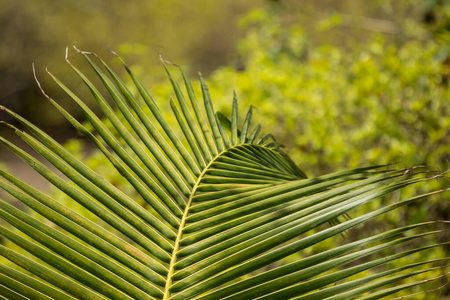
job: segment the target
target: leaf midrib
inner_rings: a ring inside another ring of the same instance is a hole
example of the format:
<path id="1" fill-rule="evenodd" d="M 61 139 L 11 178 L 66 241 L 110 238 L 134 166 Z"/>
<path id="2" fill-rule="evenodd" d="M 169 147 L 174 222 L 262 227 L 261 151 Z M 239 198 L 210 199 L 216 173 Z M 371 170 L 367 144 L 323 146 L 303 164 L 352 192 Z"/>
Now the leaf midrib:
<path id="1" fill-rule="evenodd" d="M 183 234 L 184 228 L 192 201 L 197 189 L 206 173 L 214 162 L 221 156 L 235 147 L 230 148 L 226 149 L 220 153 L 209 162 L 200 175 L 197 180 L 193 188 L 187 204 L 184 211 L 179 227 L 172 254 L 167 276 L 166 283 L 164 290 L 163 300 L 168 300 L 170 296 L 170 288 L 172 284 L 172 277 L 174 273 L 175 267 L 177 260 L 177 255 L 180 244 Z"/>

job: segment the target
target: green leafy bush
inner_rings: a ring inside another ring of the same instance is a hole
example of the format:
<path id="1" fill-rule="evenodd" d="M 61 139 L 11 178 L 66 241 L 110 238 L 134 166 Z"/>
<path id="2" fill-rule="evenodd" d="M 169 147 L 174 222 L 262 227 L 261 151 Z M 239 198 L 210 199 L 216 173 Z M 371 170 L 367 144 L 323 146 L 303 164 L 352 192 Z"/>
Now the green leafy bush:
<path id="1" fill-rule="evenodd" d="M 291 155 L 310 173 L 319 174 L 331 169 L 338 169 L 348 166 L 354 167 L 366 163 L 374 163 L 383 160 L 391 163 L 403 157 L 403 163 L 444 166 L 450 158 L 450 145 L 446 139 L 450 134 L 450 107 L 447 102 L 450 97 L 447 79 L 443 77 L 446 67 L 443 63 L 449 52 L 441 54 L 442 46 L 433 40 L 411 40 L 399 45 L 387 42 L 381 35 L 364 44 L 352 44 L 350 50 L 328 45 L 314 46 L 298 26 L 284 28 L 276 16 L 258 10 L 246 19 L 248 34 L 239 44 L 238 51 L 245 68 L 242 72 L 232 67 L 220 68 L 210 79 L 211 92 L 220 103 L 227 103 L 226 93 L 219 91 L 236 89 L 244 104 L 255 106 L 264 123 L 276 129 L 274 134 L 289 150 Z"/>

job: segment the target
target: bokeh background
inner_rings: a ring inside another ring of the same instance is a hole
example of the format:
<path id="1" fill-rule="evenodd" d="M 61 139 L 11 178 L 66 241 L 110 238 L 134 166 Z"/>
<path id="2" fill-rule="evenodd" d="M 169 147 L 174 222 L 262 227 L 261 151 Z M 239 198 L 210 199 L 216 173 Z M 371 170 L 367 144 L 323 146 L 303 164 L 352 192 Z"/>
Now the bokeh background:
<path id="1" fill-rule="evenodd" d="M 450 6 L 446 0 L 410 0 L 402 1 L 380 0 L 324 0 L 310 1 L 230 0 L 216 1 L 194 0 L 108 1 L 0 0 L 0 104 L 14 110 L 63 141 L 76 135 L 61 115 L 56 112 L 40 93 L 32 75 L 31 62 L 35 63 L 38 76 L 47 93 L 79 117 L 75 106 L 43 71 L 46 67 L 80 93 L 88 103 L 93 100 L 64 61 L 65 47 L 74 45 L 83 50 L 95 51 L 106 59 L 113 59 L 107 49 L 119 52 L 149 86 L 166 84 L 157 52 L 167 59 L 182 65 L 193 75 L 201 71 L 217 89 L 215 101 L 226 110 L 231 91 L 236 89 L 243 104 L 261 108 L 258 114 L 267 126 L 290 150 L 295 159 L 316 174 L 342 167 L 352 167 L 361 163 L 386 162 L 395 154 L 414 164 L 430 163 L 440 168 L 448 168 L 448 110 L 448 83 L 450 74 L 449 49 Z M 69 57 L 75 64 L 82 59 L 70 48 Z M 4 126 L 0 126 L 0 133 L 9 136 L 14 134 Z M 3 161 L 15 159 L 5 153 Z M 15 123 L 4 114 L 2 120 Z M 361 153 L 347 156 L 356 149 Z"/>
<path id="2" fill-rule="evenodd" d="M 272 133 L 286 148 L 293 160 L 310 176 L 361 166 L 398 162 L 398 166 L 429 165 L 437 171 L 450 169 L 450 3 L 445 0 L 318 0 L 312 1 L 276 0 L 189 0 L 110 1 L 100 0 L 14 0 L 0 0 L 0 104 L 13 110 L 35 123 L 81 156 L 93 167 L 118 186 L 127 187 L 87 142 L 83 140 L 43 97 L 34 80 L 31 65 L 35 63 L 37 75 L 46 93 L 83 121 L 81 113 L 45 73 L 46 67 L 70 87 L 95 110 L 94 101 L 87 89 L 64 61 L 65 49 L 69 45 L 68 59 L 88 74 L 92 74 L 81 57 L 72 49 L 73 44 L 82 50 L 94 51 L 113 66 L 118 73 L 125 73 L 107 49 L 118 52 L 148 88 L 163 110 L 172 92 L 158 57 L 158 53 L 168 60 L 181 65 L 194 79 L 199 70 L 207 79 L 216 108 L 228 116 L 233 90 L 237 92 L 241 113 L 253 105 L 255 119 L 262 124 L 264 133 Z M 428 220 L 449 220 L 448 193 L 444 193 L 371 225 L 378 229 Z M 55 194 L 60 193 L 49 186 L 6 150 L 0 148 L 0 164 L 21 178 L 40 188 Z M 429 183 L 427 190 L 449 188 L 450 180 L 443 179 Z M 26 148 L 5 125 L 0 125 L 0 134 Z M 386 202 L 426 191 L 421 188 L 409 188 Z M 2 112 L 0 119 L 18 126 Z M 367 227 L 352 238 L 367 234 Z M 447 296 L 448 289 L 440 295 Z"/>

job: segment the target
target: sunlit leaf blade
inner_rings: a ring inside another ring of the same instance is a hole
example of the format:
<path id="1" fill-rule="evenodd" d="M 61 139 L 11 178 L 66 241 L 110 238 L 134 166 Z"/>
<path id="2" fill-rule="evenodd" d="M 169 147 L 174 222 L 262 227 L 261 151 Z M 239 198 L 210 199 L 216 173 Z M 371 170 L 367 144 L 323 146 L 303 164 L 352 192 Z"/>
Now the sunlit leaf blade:
<path id="1" fill-rule="evenodd" d="M 80 298 L 98 297 L 100 299 L 108 299 L 103 297 L 98 293 L 93 291 L 82 284 L 84 275 L 86 280 L 88 278 L 87 273 L 73 265 L 69 268 L 74 272 L 74 276 L 80 277 L 81 283 L 76 282 L 70 278 L 47 267 L 1 245 L 0 246 L 0 255 L 4 257 L 44 280 L 62 289 L 66 292 Z M 62 262 L 65 267 L 70 266 L 70 263 L 62 260 L 51 253 L 41 248 L 32 247 L 36 250 L 40 249 L 38 253 L 33 252 L 34 255 L 39 255 L 40 257 L 45 259 L 45 257 L 54 258 L 56 262 Z M 33 251 L 31 247 L 33 244 L 18 236 L 12 233 L 9 237 L 14 238 L 27 243 L 27 251 Z M 98 280 L 89 285 L 92 287 L 96 287 L 102 290 Z M 7 233 L 11 233 L 11 231 L 7 231 L 1 226 L 2 234 Z M 118 295 L 120 298 L 128 298 L 124 294 Z M 71 274 L 69 270 L 64 273 L 69 275 Z M 94 278 L 90 276 L 92 280 Z M 106 293 L 110 293 L 107 290 Z"/>
<path id="2" fill-rule="evenodd" d="M 405 274 L 392 276 L 378 280 L 377 280 L 377 279 L 425 264 L 440 262 L 444 260 L 448 260 L 448 258 L 444 258 L 407 265 L 402 267 L 382 272 L 344 283 L 334 287 L 329 287 L 322 290 L 303 297 L 299 297 L 299 299 L 308 299 L 308 297 L 327 297 L 328 300 L 340 300 L 351 299 L 352 297 L 359 296 L 367 292 L 371 292 L 375 289 L 381 287 L 394 283 L 419 274 L 439 269 L 441 267 L 429 268 Z M 359 287 L 343 293 L 339 293 L 354 287 L 359 285 Z M 378 281 L 372 283 L 375 279 Z M 369 285 L 364 283 L 369 282 Z"/>
<path id="3" fill-rule="evenodd" d="M 184 97 L 178 84 L 171 74 L 169 70 L 165 64 L 163 59 L 162 59 L 164 67 L 169 77 L 170 81 L 172 85 L 177 99 L 186 122 L 189 127 L 190 131 L 195 139 L 196 143 L 200 148 L 205 158 L 207 163 L 212 160 L 213 157 L 205 142 L 205 141 L 192 117 Z M 200 165 L 202 169 L 206 166 L 203 160 L 202 160 Z"/>
<path id="4" fill-rule="evenodd" d="M 75 101 L 84 112 L 86 117 L 103 139 L 125 163 L 129 167 L 133 170 L 140 179 L 153 191 L 176 216 L 182 216 L 181 209 L 167 193 L 164 188 L 158 185 L 152 178 L 130 155 L 103 123 L 81 100 L 60 81 L 53 75 L 51 75 L 52 79 Z M 180 195 L 177 196 L 179 199 Z"/>
<path id="5" fill-rule="evenodd" d="M 238 131 L 238 105 L 236 93 L 234 90 L 233 95 L 232 113 L 231 122 L 231 140 L 233 145 L 236 145 L 238 142 L 238 134 L 240 137 L 240 133 Z"/>
<path id="6" fill-rule="evenodd" d="M 195 142 L 190 130 L 188 128 L 179 110 L 171 98 L 170 104 L 178 123 L 180 126 L 184 135 L 190 146 L 192 151 L 193 151 L 197 161 L 201 168 L 205 168 L 206 166 L 205 158 L 204 157 L 200 151 L 199 146 L 198 148 L 198 143 Z"/>
<path id="7" fill-rule="evenodd" d="M 0 287 L 0 295 L 4 297 L 9 297 L 6 299 L 53 299 L 48 297 L 41 293 L 21 283 L 2 274 L 0 274 L 0 284 L 4 285 Z M 8 289 L 4 288 L 3 290 L 3 286 L 9 287 Z M 66 297 L 69 299 L 74 299 L 71 297 Z M 20 296 L 22 295 L 26 296 L 27 298 Z M 20 293 L 18 294 L 12 291 Z"/>
<path id="8" fill-rule="evenodd" d="M 167 172 L 171 180 L 175 183 L 177 188 L 181 190 L 183 194 L 190 195 L 190 188 L 181 176 L 170 162 L 165 157 L 148 136 L 141 125 L 133 115 L 122 96 L 110 80 L 93 62 L 86 54 L 83 55 L 99 76 L 117 106 L 131 126 L 133 130 L 147 147 L 153 155 L 155 160 L 160 164 L 165 172 Z M 156 176 L 163 184 L 165 186 L 169 184 L 169 180 L 165 176 L 161 170 L 155 165 L 153 160 L 149 157 L 148 157 L 144 151 L 132 137 L 131 133 L 126 130 L 117 117 L 113 113 L 109 118 L 117 129 L 118 127 L 122 133 L 125 139 L 130 141 L 129 143 L 144 163 Z"/>
<path id="9" fill-rule="evenodd" d="M 273 280 L 255 288 L 250 289 L 229 299 L 236 299 L 240 297 L 246 297 L 250 299 L 255 297 L 264 296 L 263 299 L 269 299 L 269 297 L 291 298 L 318 289 L 322 288 L 330 284 L 339 282 L 339 281 L 358 273 L 394 260 L 419 251 L 429 249 L 429 247 L 421 248 L 385 257 L 336 272 L 313 279 L 313 277 L 331 269 L 359 259 L 365 256 L 376 253 L 392 246 L 395 242 L 391 242 L 367 249 L 362 250 L 355 252 L 329 262 L 320 263 L 312 267 L 298 271 L 278 279 Z M 299 284 L 295 283 L 306 281 Z"/>
<path id="10" fill-rule="evenodd" d="M 330 264 L 325 261 L 333 259 L 341 255 L 370 244 L 402 234 L 402 233 L 420 226 L 429 225 L 429 223 L 424 223 L 413 226 L 409 226 L 382 233 L 375 236 L 357 241 L 326 251 L 308 257 L 293 263 L 287 264 L 278 268 L 262 273 L 253 277 L 228 286 L 201 298 L 204 299 L 214 299 L 245 291 L 238 295 L 242 295 L 254 291 L 258 292 L 258 283 L 265 282 L 270 282 L 277 279 L 300 270 L 301 273 L 305 269 L 319 266 L 320 271 L 324 273 L 325 269 L 319 265 Z M 336 266 L 332 260 L 332 269 Z M 299 277 L 297 282 L 301 280 Z"/>
<path id="11" fill-rule="evenodd" d="M 172 245 L 163 235 L 174 237 L 173 231 L 153 218 L 148 218 L 153 220 L 153 227 L 161 228 L 160 234 L 148 227 L 146 223 L 141 220 L 130 211 L 126 209 L 116 201 L 110 198 L 107 194 L 103 192 L 88 180 L 81 176 L 68 164 L 61 160 L 48 149 L 44 147 L 31 137 L 23 132 L 16 131 L 22 138 L 26 142 L 69 178 L 88 194 L 92 196 L 108 208 L 118 216 L 134 227 L 152 240 L 161 247 L 167 250 L 172 249 Z"/>
<path id="12" fill-rule="evenodd" d="M 157 120 L 171 141 L 174 145 L 176 150 L 180 153 L 182 157 L 190 167 L 194 174 L 198 176 L 201 172 L 200 168 L 195 163 L 191 156 L 182 144 L 169 125 L 162 115 L 154 101 L 148 92 L 143 86 L 140 81 L 136 78 L 132 72 L 126 65 L 122 59 L 118 56 L 118 57 L 133 81 L 141 96 L 144 100 L 147 105 L 150 109 L 153 115 Z"/>
<path id="13" fill-rule="evenodd" d="M 227 149 L 231 147 L 231 143 L 230 138 L 228 135 L 228 134 L 220 121 L 218 116 L 216 112 L 216 114 L 215 116 L 217 124 L 221 135 L 223 139 L 225 146 Z"/>
<path id="14" fill-rule="evenodd" d="M 274 141 L 274 136 L 273 138 L 272 134 L 266 134 L 262 139 L 257 142 L 258 145 L 267 146 L 270 140 Z"/>
<path id="15" fill-rule="evenodd" d="M 223 151 L 225 150 L 223 140 L 221 135 L 219 131 L 215 116 L 212 100 L 210 95 L 209 90 L 201 74 L 199 74 L 199 76 L 201 84 L 204 103 L 204 105 L 209 123 L 211 129 L 214 137 L 215 144 L 219 153 Z M 218 153 L 215 153 L 216 156 Z"/>
<path id="16" fill-rule="evenodd" d="M 422 285 L 426 282 L 429 282 L 440 278 L 441 276 L 440 277 L 428 279 L 424 281 L 418 281 L 401 285 L 397 285 L 393 287 L 370 293 L 370 294 L 359 298 L 359 299 L 370 300 L 378 299 L 391 295 L 408 288 L 415 286 Z M 445 276 L 449 274 L 448 273 L 443 275 Z M 402 298 L 406 298 L 404 297 L 400 297 L 400 299 Z M 430 270 L 426 270 L 424 271 L 428 271 Z"/>
<path id="17" fill-rule="evenodd" d="M 156 181 L 147 174 L 149 173 L 137 166 L 138 162 L 134 162 L 135 166 L 135 169 L 140 171 L 140 176 L 147 178 L 147 182 L 152 189 L 159 189 L 163 191 L 161 193 L 167 192 L 171 197 L 164 197 L 168 206 L 172 207 L 172 210 L 183 209 L 185 204 L 185 200 L 159 168 L 157 168 L 153 161 L 152 161 L 132 135 L 125 127 L 122 123 L 99 91 L 95 87 L 87 77 L 82 74 L 79 70 L 69 63 L 73 70 L 78 74 L 89 89 L 103 111 L 114 127 L 130 148 L 156 179 Z M 178 204 L 179 208 L 176 207 Z M 129 156 L 131 151 L 129 151 Z M 116 144 L 117 147 L 118 142 Z"/>
<path id="18" fill-rule="evenodd" d="M 30 186 L 23 184 L 17 179 L 0 171 L 2 176 L 9 180 L 28 193 L 28 195 L 16 188 L 0 180 L 0 187 L 13 196 L 20 200 L 25 204 L 46 218 L 107 255 L 130 268 L 146 278 L 159 285 L 163 284 L 163 277 L 155 273 L 155 271 L 162 275 L 166 275 L 167 271 L 164 266 L 153 263 L 151 258 L 137 249 L 127 244 L 121 239 L 105 231 L 98 225 L 81 216 L 53 200 Z M 29 196 L 30 195 L 36 198 L 35 199 Z"/>
<path id="19" fill-rule="evenodd" d="M 3 275 L 0 275 L 0 296 L 1 294 L 3 299 L 20 300 L 25 300 L 30 299 L 23 296 L 21 296 L 24 295 L 28 295 L 26 291 L 21 292 L 24 288 L 24 285 L 20 282 L 15 281 Z M 44 296 L 40 297 L 41 295 L 33 291 L 32 293 L 36 300 L 37 299 L 51 299 L 51 298 Z M 12 291 L 15 289 L 17 292 Z M 19 293 L 23 294 L 20 295 Z"/>
<path id="20" fill-rule="evenodd" d="M 61 291 L 45 283 L 19 271 L 1 264 L 0 265 L 0 273 L 4 274 L 0 281 L 2 284 L 7 286 L 11 289 L 28 296 L 26 293 L 22 293 L 25 285 L 33 290 L 33 296 L 36 299 L 56 299 L 60 298 L 71 299 L 76 299 L 68 294 Z M 6 276 L 11 279 L 5 284 L 4 280 Z M 1 295 L 6 296 L 2 291 Z"/>
<path id="21" fill-rule="evenodd" d="M 375 189 L 376 185 L 371 186 L 368 184 L 385 181 L 390 177 L 375 178 L 377 177 L 354 183 L 352 185 L 334 189 L 326 193 L 312 197 L 297 204 L 283 206 L 283 211 L 281 212 L 274 210 L 270 212 L 266 211 L 260 216 L 256 213 L 250 212 L 249 217 L 241 219 L 247 219 L 245 228 L 236 226 L 205 241 L 198 243 L 191 247 L 187 247 L 181 251 L 180 255 L 189 251 L 193 253 L 197 252 L 212 245 L 216 248 L 225 249 L 238 243 L 252 238 L 271 230 L 272 225 L 268 223 L 277 220 L 277 226 L 280 227 L 285 224 L 291 224 L 292 218 L 297 218 L 304 217 L 313 212 L 321 208 L 333 205 L 333 201 L 344 200 L 362 193 Z M 363 186 L 369 185 L 369 187 L 356 192 L 348 193 L 358 185 Z M 346 195 L 340 199 L 336 198 L 331 198 L 342 194 Z M 302 197 L 300 192 L 292 198 Z M 201 252 L 195 254 L 192 258 L 201 255 Z M 315 209 L 305 209 L 310 207 Z M 305 192 L 306 195 L 311 192 Z M 277 229 L 282 231 L 282 228 Z M 219 244 L 220 240 L 223 242 Z"/>
<path id="22" fill-rule="evenodd" d="M 195 180 L 192 175 L 181 161 L 178 156 L 175 152 L 169 145 L 159 132 L 145 113 L 135 97 L 134 97 L 125 84 L 105 62 L 101 59 L 97 57 L 109 73 L 125 98 L 127 102 L 132 108 L 137 115 L 147 131 L 155 141 L 162 149 L 161 153 L 175 165 L 180 173 L 184 176 L 185 179 L 191 186 L 195 184 Z"/>
<path id="23" fill-rule="evenodd" d="M 175 298 L 191 297 L 222 284 L 246 273 L 267 265 L 321 241 L 344 231 L 371 218 L 419 199 L 417 197 L 393 204 L 378 210 L 340 224 L 308 237 L 267 253 L 257 258 L 255 256 L 261 254 L 298 235 L 304 233 L 312 227 L 318 226 L 335 218 L 340 215 L 344 214 L 350 210 L 370 201 L 400 188 L 409 183 L 400 183 L 387 188 L 382 188 L 378 191 L 359 196 L 343 202 L 341 205 L 337 205 L 326 212 L 319 211 L 303 219 L 296 220 L 292 224 L 288 224 L 283 232 L 276 235 L 271 235 L 264 240 L 258 241 L 249 240 L 243 246 L 247 247 L 243 251 L 241 246 L 237 245 L 238 249 L 229 248 L 217 254 L 220 258 L 214 262 L 214 256 L 208 258 L 208 265 L 205 261 L 201 261 L 204 266 L 196 266 L 198 269 L 194 276 L 189 276 L 193 270 L 188 267 L 189 271 L 182 275 L 180 270 L 178 273 L 181 280 L 173 286 L 173 292 L 184 290 Z M 237 265 L 243 263 L 236 268 L 229 270 L 230 265 Z M 227 272 L 221 272 L 227 269 Z M 195 287 L 187 288 L 193 285 Z"/>
<path id="24" fill-rule="evenodd" d="M 198 124 L 199 124 L 206 141 L 211 153 L 217 153 L 216 147 L 212 136 L 203 113 L 199 107 L 197 99 L 193 90 L 192 85 L 190 81 L 182 69 L 180 67 L 180 71 L 182 75 L 185 85 L 190 101 L 195 113 Z"/>
<path id="25" fill-rule="evenodd" d="M 261 130 L 261 126 L 259 123 L 250 134 L 248 138 L 247 143 L 253 144 L 255 140 L 258 136 Z"/>
<path id="26" fill-rule="evenodd" d="M 56 154 L 81 174 L 88 179 L 87 184 L 91 183 L 94 184 L 100 188 L 111 197 L 118 202 L 131 210 L 144 220 L 153 226 L 166 236 L 175 239 L 175 234 L 162 222 L 156 218 L 121 191 L 108 182 L 76 158 L 68 151 L 53 139 L 43 132 L 41 130 L 18 115 L 7 109 L 5 109 L 6 112 L 14 117 L 24 125 L 48 147 Z M 27 140 L 40 149 L 42 149 L 48 154 L 47 157 L 53 157 L 50 152 L 35 142 L 23 132 L 19 135 L 27 141 Z M 113 201 L 105 200 L 116 206 L 117 204 Z M 77 174 L 74 178 L 78 178 Z"/>
<path id="27" fill-rule="evenodd" d="M 60 106 L 50 98 L 51 102 L 57 109 L 80 133 L 86 137 L 100 150 L 116 169 L 136 190 L 143 199 L 149 204 L 171 225 L 175 228 L 179 225 L 179 221 L 148 189 L 144 186 L 145 184 L 138 178 L 133 175 L 120 160 L 110 153 L 108 149 L 84 126 L 72 117 Z"/>
<path id="28" fill-rule="evenodd" d="M 157 296 L 161 295 L 160 291 L 155 287 L 143 280 L 143 278 L 127 270 L 122 266 L 115 263 L 105 256 L 98 253 L 92 248 L 82 244 L 35 219 L 28 216 L 12 206 L 0 200 L 0 206 L 2 209 L 0 212 L 2 219 L 9 223 L 43 245 L 69 260 L 69 261 L 74 262 L 79 266 L 85 266 L 84 269 L 125 292 L 130 295 L 134 295 L 140 297 L 147 296 L 143 291 L 152 296 Z M 129 284 L 133 282 L 141 291 Z M 96 263 L 92 264 L 89 260 Z"/>
<path id="29" fill-rule="evenodd" d="M 149 240 L 149 238 L 139 233 L 131 226 L 104 208 L 99 204 L 91 200 L 88 195 L 73 187 L 67 182 L 54 173 L 47 167 L 14 145 L 0 137 L 0 142 L 6 146 L 40 174 L 48 180 L 59 189 L 78 202 L 109 224 L 126 235 L 148 251 L 156 255 L 159 259 L 168 261 L 171 257 L 154 243 Z"/>
<path id="30" fill-rule="evenodd" d="M 98 254 L 94 251 L 59 232 L 27 216 L 11 206 L 5 205 L 4 201 L 0 201 L 1 209 L 0 214 L 2 219 L 6 221 L 36 241 L 73 263 L 90 273 L 107 282 L 125 293 L 135 297 L 144 297 L 148 296 L 142 290 L 155 296 L 161 295 L 157 288 L 153 287 L 147 283 L 141 281 L 141 278 L 129 272 L 122 267 L 109 261 L 106 257 Z M 136 282 L 141 290 L 128 283 L 129 280 Z"/>
<path id="31" fill-rule="evenodd" d="M 232 133 L 232 122 L 223 114 L 222 114 L 219 110 L 216 114 L 222 126 L 227 130 L 231 132 L 231 138 L 233 138 Z M 236 143 L 233 142 L 232 145 L 237 145 L 237 136 L 239 136 L 241 131 L 238 129 L 237 128 L 236 135 Z"/>
<path id="32" fill-rule="evenodd" d="M 240 139 L 240 143 L 243 144 L 247 142 L 247 134 L 251 123 L 252 117 L 252 107 L 250 107 L 248 111 L 242 127 L 241 132 Z"/>

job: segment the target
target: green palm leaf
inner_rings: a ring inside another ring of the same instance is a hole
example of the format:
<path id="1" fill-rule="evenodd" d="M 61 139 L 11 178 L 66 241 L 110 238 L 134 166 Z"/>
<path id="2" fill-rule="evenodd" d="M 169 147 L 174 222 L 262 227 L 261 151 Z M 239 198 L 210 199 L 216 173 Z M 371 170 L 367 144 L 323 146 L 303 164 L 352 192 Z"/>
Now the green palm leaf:
<path id="1" fill-rule="evenodd" d="M 1 108 L 21 123 L 27 132 L 12 127 L 20 137 L 66 177 L 61 177 L 35 158 L 4 138 L 0 142 L 56 187 L 105 223 L 100 225 L 2 170 L 0 184 L 2 189 L 48 220 L 43 221 L 18 209 L 4 200 L 0 200 L 0 218 L 12 226 L 0 226 L 0 235 L 23 250 L 19 252 L 0 245 L 0 254 L 16 267 L 0 264 L 0 294 L 7 299 L 267 299 L 349 299 L 361 296 L 378 299 L 418 284 L 404 279 L 437 270 L 446 261 L 445 257 L 409 263 L 392 268 L 391 264 L 414 254 L 432 250 L 443 245 L 431 243 L 414 247 L 406 247 L 410 241 L 427 241 L 426 237 L 442 231 L 432 229 L 438 222 L 408 225 L 302 257 L 300 253 L 376 217 L 443 191 L 436 191 L 391 203 L 351 219 L 346 216 L 362 206 L 409 186 L 433 180 L 443 175 L 428 176 L 418 168 L 396 169 L 383 165 L 338 172 L 308 179 L 269 133 L 260 138 L 261 125 L 252 126 L 252 108 L 247 112 L 243 125 L 239 126 L 237 96 L 233 97 L 231 119 L 215 111 L 207 85 L 200 75 L 204 109 L 199 105 L 188 77 L 181 71 L 189 102 L 169 69 L 169 63 L 161 58 L 175 93 L 170 105 L 180 130 L 169 124 L 148 92 L 117 54 L 139 93 L 138 98 L 105 62 L 92 53 L 77 50 L 94 70 L 116 107 L 112 107 L 90 80 L 66 59 L 70 66 L 89 89 L 105 115 L 103 121 L 72 91 L 50 72 L 50 76 L 82 110 L 92 129 L 80 123 L 52 99 L 44 94 L 75 128 L 96 146 L 150 208 L 146 209 L 138 201 L 107 181 L 33 124 L 6 108 Z M 392 251 L 381 257 L 375 255 Z"/>

